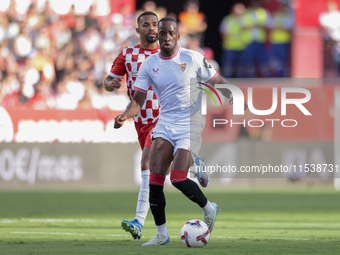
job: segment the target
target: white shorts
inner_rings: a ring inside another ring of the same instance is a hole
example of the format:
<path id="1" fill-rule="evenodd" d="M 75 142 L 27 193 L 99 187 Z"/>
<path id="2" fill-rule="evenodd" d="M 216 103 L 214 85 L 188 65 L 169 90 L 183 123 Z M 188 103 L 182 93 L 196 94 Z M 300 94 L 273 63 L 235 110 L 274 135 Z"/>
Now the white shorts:
<path id="1" fill-rule="evenodd" d="M 199 128 L 193 130 L 189 127 L 174 128 L 163 124 L 157 123 L 156 127 L 151 131 L 151 138 L 153 139 L 158 138 L 162 138 L 170 142 L 174 148 L 173 154 L 174 156 L 178 149 L 184 149 L 190 151 L 194 161 L 198 155 L 201 145 L 202 140 L 201 133 L 203 129 Z"/>

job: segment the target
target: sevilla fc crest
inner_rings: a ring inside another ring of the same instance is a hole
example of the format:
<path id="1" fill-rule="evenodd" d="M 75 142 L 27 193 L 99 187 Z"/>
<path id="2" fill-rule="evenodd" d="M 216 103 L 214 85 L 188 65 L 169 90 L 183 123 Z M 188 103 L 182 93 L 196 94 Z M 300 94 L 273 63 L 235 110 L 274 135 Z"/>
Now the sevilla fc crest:
<path id="1" fill-rule="evenodd" d="M 183 63 L 179 64 L 179 66 L 182 72 L 186 72 L 185 71 L 187 67 L 187 63 Z"/>

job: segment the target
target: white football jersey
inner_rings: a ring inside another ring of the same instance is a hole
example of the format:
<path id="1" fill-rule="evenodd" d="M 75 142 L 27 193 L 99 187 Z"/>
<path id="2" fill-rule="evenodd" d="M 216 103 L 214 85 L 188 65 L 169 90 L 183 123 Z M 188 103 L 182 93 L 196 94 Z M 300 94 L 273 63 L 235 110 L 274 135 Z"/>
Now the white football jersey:
<path id="1" fill-rule="evenodd" d="M 205 119 L 201 114 L 200 109 L 201 105 L 202 91 L 196 87 L 203 87 L 199 82 L 204 82 L 208 83 L 214 79 L 217 75 L 216 71 L 212 68 L 201 54 L 197 52 L 179 47 L 173 56 L 166 58 L 157 53 L 147 58 L 143 63 L 140 68 L 138 77 L 135 83 L 135 89 L 146 93 L 151 83 L 152 88 L 158 99 L 161 110 L 158 123 L 174 127 L 183 126 L 188 126 L 194 122 L 198 121 L 204 125 Z M 196 79 L 197 83 L 190 85 L 190 79 Z"/>

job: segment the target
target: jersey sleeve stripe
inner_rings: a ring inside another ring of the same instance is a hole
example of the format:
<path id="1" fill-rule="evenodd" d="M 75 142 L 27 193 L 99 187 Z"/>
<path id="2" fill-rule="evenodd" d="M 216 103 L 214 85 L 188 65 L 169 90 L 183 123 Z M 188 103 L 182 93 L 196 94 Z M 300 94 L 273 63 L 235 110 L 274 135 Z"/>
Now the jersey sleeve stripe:
<path id="1" fill-rule="evenodd" d="M 109 72 L 109 76 L 114 77 L 122 77 L 122 75 L 117 75 L 111 72 Z"/>
<path id="2" fill-rule="evenodd" d="M 147 93 L 147 90 L 144 90 L 135 86 L 134 89 L 144 93 Z"/>
<path id="3" fill-rule="evenodd" d="M 216 71 L 215 74 L 212 78 L 207 81 L 206 82 L 206 83 L 210 83 L 212 81 L 217 77 L 218 73 Z"/>

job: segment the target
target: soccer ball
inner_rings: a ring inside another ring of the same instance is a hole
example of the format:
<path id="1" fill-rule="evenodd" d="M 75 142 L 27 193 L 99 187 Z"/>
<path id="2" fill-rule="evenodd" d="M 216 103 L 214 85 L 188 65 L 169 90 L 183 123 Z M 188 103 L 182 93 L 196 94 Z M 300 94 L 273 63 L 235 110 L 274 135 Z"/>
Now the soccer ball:
<path id="1" fill-rule="evenodd" d="M 181 239 L 186 246 L 189 247 L 201 247 L 205 246 L 208 242 L 210 238 L 210 232 L 208 227 L 207 224 L 200 220 L 195 219 L 187 222 L 182 227 L 180 235 L 181 235 Z"/>

